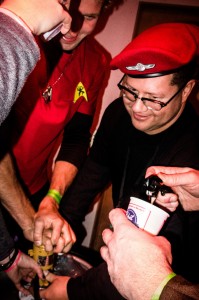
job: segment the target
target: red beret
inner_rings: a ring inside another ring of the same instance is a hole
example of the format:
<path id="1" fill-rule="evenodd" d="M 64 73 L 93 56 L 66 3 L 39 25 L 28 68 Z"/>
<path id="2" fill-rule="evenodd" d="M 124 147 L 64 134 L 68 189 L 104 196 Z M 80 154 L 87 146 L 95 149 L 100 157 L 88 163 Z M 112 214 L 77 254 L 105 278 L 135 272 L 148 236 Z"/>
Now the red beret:
<path id="1" fill-rule="evenodd" d="M 173 73 L 199 56 L 199 27 L 194 25 L 182 23 L 166 23 L 151 27 L 140 34 L 130 43 L 111 61 L 111 69 L 119 69 L 123 72 L 133 77 L 155 77 Z"/>

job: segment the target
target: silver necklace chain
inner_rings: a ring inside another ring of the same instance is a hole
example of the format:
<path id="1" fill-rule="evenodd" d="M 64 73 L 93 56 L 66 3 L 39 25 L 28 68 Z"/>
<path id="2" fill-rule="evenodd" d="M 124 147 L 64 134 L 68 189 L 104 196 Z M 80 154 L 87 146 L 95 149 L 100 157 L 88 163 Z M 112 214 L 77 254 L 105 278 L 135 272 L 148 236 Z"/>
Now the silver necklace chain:
<path id="1" fill-rule="evenodd" d="M 63 75 L 64 71 L 63 71 L 57 79 L 52 85 L 48 85 L 44 92 L 43 91 L 42 96 L 46 104 L 47 104 L 51 101 L 52 97 L 52 94 L 53 88 L 59 81 Z"/>

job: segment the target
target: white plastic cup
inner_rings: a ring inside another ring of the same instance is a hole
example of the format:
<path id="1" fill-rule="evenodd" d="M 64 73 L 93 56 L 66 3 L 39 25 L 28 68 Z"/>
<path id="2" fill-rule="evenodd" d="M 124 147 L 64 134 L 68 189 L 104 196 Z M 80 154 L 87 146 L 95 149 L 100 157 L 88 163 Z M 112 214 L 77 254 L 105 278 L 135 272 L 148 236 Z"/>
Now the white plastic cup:
<path id="1" fill-rule="evenodd" d="M 135 197 L 130 197 L 130 202 L 126 214 L 128 219 L 137 226 L 142 229 L 152 234 L 152 235 L 156 235 L 159 233 L 165 222 L 169 216 L 169 214 L 160 208 L 150 203 Z"/>

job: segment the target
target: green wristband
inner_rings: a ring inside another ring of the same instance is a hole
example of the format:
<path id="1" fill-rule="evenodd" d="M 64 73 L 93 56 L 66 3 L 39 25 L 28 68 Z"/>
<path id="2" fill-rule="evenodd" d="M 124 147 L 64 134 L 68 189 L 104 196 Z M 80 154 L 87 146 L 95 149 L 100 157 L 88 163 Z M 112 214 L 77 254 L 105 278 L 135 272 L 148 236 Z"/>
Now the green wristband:
<path id="1" fill-rule="evenodd" d="M 151 299 L 152 300 L 159 300 L 161 294 L 163 289 L 170 279 L 171 279 L 177 275 L 173 272 L 169 274 L 168 274 L 160 284 L 153 295 Z"/>
<path id="2" fill-rule="evenodd" d="M 59 205 L 62 198 L 62 197 L 58 191 L 54 189 L 50 189 L 47 194 L 47 195 L 52 197 L 57 203 Z"/>

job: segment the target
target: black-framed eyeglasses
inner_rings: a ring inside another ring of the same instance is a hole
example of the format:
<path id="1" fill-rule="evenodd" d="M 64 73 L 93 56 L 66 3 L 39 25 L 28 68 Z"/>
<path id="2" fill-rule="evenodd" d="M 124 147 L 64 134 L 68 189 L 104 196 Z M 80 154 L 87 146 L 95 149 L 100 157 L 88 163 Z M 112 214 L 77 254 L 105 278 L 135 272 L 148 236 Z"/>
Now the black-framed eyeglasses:
<path id="1" fill-rule="evenodd" d="M 186 85 L 187 84 L 185 84 L 165 103 L 157 100 L 155 100 L 148 98 L 142 97 L 140 98 L 139 95 L 134 92 L 130 89 L 124 85 L 121 84 L 123 81 L 126 74 L 125 74 L 120 81 L 117 86 L 121 91 L 125 91 L 129 93 L 133 96 L 133 99 L 130 99 L 126 93 L 123 93 L 123 96 L 128 100 L 132 102 L 135 102 L 139 98 L 147 108 L 152 110 L 159 111 L 163 108 L 167 106 L 183 89 Z"/>

